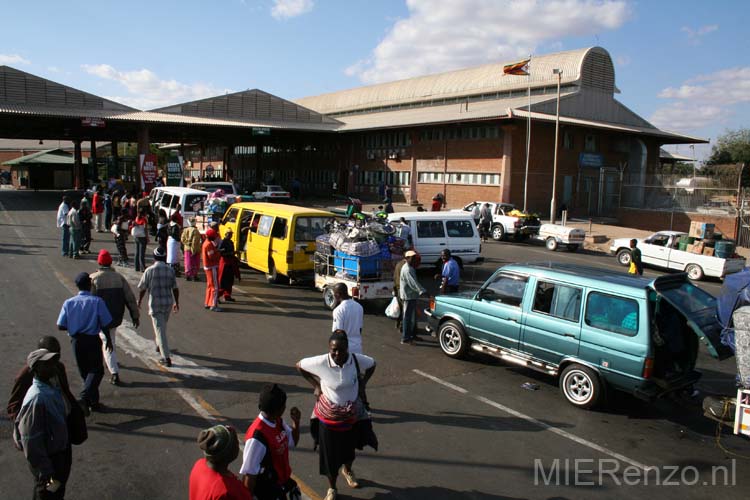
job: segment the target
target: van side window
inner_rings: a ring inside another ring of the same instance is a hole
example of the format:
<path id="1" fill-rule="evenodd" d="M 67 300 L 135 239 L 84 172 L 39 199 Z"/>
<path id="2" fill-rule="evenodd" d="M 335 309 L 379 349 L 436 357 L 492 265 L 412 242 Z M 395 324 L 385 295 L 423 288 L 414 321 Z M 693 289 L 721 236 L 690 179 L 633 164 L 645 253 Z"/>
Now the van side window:
<path id="1" fill-rule="evenodd" d="M 257 233 L 258 229 L 259 222 L 262 214 L 256 213 L 254 217 L 253 216 L 252 221 L 250 225 L 250 232 L 255 233 Z"/>
<path id="2" fill-rule="evenodd" d="M 230 208 L 232 209 L 228 210 L 224 217 L 222 221 L 223 224 L 231 223 L 235 223 L 237 219 L 237 215 L 239 211 L 239 208 Z"/>
<path id="3" fill-rule="evenodd" d="M 261 236 L 269 236 L 272 226 L 273 220 L 273 216 L 268 215 L 264 215 L 260 217 L 260 221 L 258 227 L 258 234 Z"/>
<path id="4" fill-rule="evenodd" d="M 571 321 L 578 322 L 580 318 L 580 310 L 582 293 L 582 289 L 546 282 L 539 282 L 536 289 L 533 310 L 537 312 L 548 314 L 555 317 Z"/>
<path id="5" fill-rule="evenodd" d="M 282 239 L 286 239 L 287 225 L 287 218 L 277 217 L 276 218 L 273 225 L 271 236 L 274 238 Z"/>
<path id="6" fill-rule="evenodd" d="M 460 220 L 458 221 L 446 221 L 445 226 L 446 224 L 447 233 L 449 237 L 469 237 L 469 238 L 474 236 L 474 226 L 471 220 Z"/>
<path id="7" fill-rule="evenodd" d="M 480 292 L 482 299 L 496 302 L 511 306 L 520 307 L 522 302 L 527 282 L 525 278 L 500 274 L 489 285 Z"/>
<path id="8" fill-rule="evenodd" d="M 435 221 L 417 221 L 417 236 L 420 238 L 444 238 L 445 234 L 443 222 L 440 220 Z"/>
<path id="9" fill-rule="evenodd" d="M 635 300 L 594 292 L 588 294 L 585 317 L 585 321 L 587 325 L 600 329 L 616 333 L 632 336 L 637 335 L 639 320 L 638 304 Z"/>

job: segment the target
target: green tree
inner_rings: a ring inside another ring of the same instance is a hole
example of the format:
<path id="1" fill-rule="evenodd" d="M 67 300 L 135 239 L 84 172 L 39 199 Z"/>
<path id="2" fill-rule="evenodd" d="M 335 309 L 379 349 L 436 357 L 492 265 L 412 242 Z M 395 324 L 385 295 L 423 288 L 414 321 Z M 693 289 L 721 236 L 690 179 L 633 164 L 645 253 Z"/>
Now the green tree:
<path id="1" fill-rule="evenodd" d="M 705 163 L 708 165 L 720 165 L 724 164 L 750 162 L 750 129 L 744 128 L 734 130 L 730 130 L 718 137 L 717 141 L 712 148 L 711 154 Z"/>

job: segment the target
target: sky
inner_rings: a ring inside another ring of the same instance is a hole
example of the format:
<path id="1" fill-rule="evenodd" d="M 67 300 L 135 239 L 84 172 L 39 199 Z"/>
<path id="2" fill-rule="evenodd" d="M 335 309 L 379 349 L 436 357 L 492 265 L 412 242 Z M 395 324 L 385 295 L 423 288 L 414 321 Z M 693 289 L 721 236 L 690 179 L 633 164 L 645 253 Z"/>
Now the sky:
<path id="1" fill-rule="evenodd" d="M 180 0 L 121 1 L 107 0 L 26 1 L 0 0 L 4 20 L 0 33 L 0 63 L 141 109 L 147 109 L 254 88 L 288 99 L 494 62 L 510 62 L 524 57 L 599 45 L 608 50 L 615 64 L 618 100 L 659 128 L 713 140 L 727 130 L 750 126 L 750 37 L 743 20 L 750 17 L 750 3 L 746 0 L 638 0 Z M 710 146 L 696 145 L 695 157 L 701 160 L 710 152 Z M 691 157 L 694 152 L 685 145 L 666 148 Z"/>

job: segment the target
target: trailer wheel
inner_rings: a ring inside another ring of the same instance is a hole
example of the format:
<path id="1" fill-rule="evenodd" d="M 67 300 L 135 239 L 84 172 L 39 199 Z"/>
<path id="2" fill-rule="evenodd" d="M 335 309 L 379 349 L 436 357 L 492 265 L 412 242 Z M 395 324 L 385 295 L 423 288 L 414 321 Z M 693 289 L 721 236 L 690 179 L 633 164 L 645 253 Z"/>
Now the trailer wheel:
<path id="1" fill-rule="evenodd" d="M 545 244 L 547 249 L 551 251 L 556 251 L 559 245 L 558 242 L 555 238 L 549 236 L 546 240 Z"/>
<path id="2" fill-rule="evenodd" d="M 323 300 L 324 304 L 327 309 L 332 310 L 336 308 L 336 303 L 334 293 L 332 287 L 325 287 L 323 291 Z"/>

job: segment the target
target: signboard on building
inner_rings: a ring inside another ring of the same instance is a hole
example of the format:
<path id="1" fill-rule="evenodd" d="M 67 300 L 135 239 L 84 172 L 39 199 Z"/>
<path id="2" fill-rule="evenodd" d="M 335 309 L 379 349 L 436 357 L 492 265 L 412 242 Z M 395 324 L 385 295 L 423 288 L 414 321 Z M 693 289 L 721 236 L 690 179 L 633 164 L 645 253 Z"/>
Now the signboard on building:
<path id="1" fill-rule="evenodd" d="M 267 136 L 271 135 L 271 129 L 267 127 L 252 127 L 252 135 L 255 136 Z"/>
<path id="2" fill-rule="evenodd" d="M 592 168 L 602 168 L 604 163 L 602 154 L 586 153 L 580 153 L 579 158 L 579 167 Z"/>
<path id="3" fill-rule="evenodd" d="M 205 167 L 204 171 L 206 176 L 211 176 L 213 175 L 215 171 L 213 166 L 210 163 L 209 165 Z"/>
<path id="4" fill-rule="evenodd" d="M 141 187 L 143 190 L 150 191 L 155 185 L 158 177 L 157 166 L 157 158 L 156 154 L 151 153 L 147 154 L 139 154 L 139 170 L 141 177 Z"/>
<path id="5" fill-rule="evenodd" d="M 183 186 L 184 181 L 183 168 L 184 160 L 183 162 L 183 157 L 176 154 L 171 154 L 168 160 L 166 171 L 167 171 L 167 186 Z"/>
<path id="6" fill-rule="evenodd" d="M 104 128 L 106 124 L 104 119 L 100 118 L 90 117 L 86 117 L 81 119 L 81 125 L 84 127 L 100 128 Z"/>

